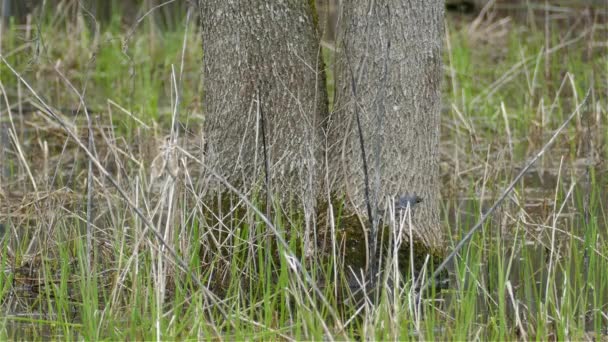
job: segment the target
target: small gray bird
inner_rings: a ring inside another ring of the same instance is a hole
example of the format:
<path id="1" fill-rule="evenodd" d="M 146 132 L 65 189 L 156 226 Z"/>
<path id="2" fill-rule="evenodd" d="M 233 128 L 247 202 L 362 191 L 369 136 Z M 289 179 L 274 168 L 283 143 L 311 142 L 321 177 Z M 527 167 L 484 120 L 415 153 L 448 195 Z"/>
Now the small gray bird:
<path id="1" fill-rule="evenodd" d="M 406 194 L 404 195 L 399 195 L 395 197 L 394 204 L 395 214 L 397 218 L 399 213 L 403 213 L 407 210 L 408 204 L 412 212 L 418 204 L 422 202 L 422 198 L 414 194 Z M 378 215 L 382 216 L 385 214 L 385 210 L 380 210 Z"/>
<path id="2" fill-rule="evenodd" d="M 414 194 L 410 195 L 411 194 L 405 194 L 396 198 L 394 203 L 396 212 L 398 210 L 406 210 L 409 204 L 410 209 L 414 209 L 414 207 L 418 204 L 422 202 L 422 198 Z"/>

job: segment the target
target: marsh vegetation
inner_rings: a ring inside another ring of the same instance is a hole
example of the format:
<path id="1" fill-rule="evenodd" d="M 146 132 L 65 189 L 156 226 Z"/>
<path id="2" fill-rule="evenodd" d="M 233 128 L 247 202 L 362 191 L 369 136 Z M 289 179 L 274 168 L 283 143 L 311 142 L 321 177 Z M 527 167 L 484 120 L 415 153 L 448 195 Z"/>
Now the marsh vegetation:
<path id="1" fill-rule="evenodd" d="M 0 335 L 2 339 L 166 340 L 175 339 L 227 339 L 300 340 L 351 339 L 406 340 L 533 339 L 586 340 L 606 338 L 608 326 L 608 146 L 608 15 L 605 8 L 561 7 L 532 7 L 506 12 L 490 9 L 480 14 L 448 16 L 445 23 L 443 109 L 441 120 L 441 212 L 448 252 L 484 214 L 526 164 L 542 148 L 572 113 L 573 119 L 448 266 L 449 286 L 435 287 L 420 297 L 416 291 L 429 277 L 440 260 L 396 257 L 387 249 L 384 284 L 376 301 L 352 289 L 364 276 L 345 266 L 344 246 L 351 249 L 348 227 L 356 226 L 359 217 L 344 215 L 338 202 L 322 206 L 313 220 L 320 231 L 312 252 L 298 237 L 310 220 L 291 208 L 270 211 L 267 199 L 255 192 L 208 195 L 213 179 L 205 169 L 200 34 L 193 13 L 183 13 L 182 21 L 166 29 L 148 18 L 126 26 L 117 11 L 107 23 L 95 27 L 83 13 L 67 19 L 61 6 L 48 9 L 24 23 L 10 22 L 0 32 L 0 151 L 0 244 Z M 393 247 L 415 246 L 407 237 L 408 214 L 384 222 Z M 333 92 L 331 73 L 326 86 Z M 332 51 L 323 52 L 330 61 Z"/>

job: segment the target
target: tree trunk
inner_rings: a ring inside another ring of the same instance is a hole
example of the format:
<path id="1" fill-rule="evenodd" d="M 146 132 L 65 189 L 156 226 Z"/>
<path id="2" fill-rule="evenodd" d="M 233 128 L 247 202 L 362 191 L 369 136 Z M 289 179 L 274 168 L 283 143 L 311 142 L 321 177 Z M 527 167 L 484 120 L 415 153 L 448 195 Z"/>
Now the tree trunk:
<path id="1" fill-rule="evenodd" d="M 374 217 L 378 218 L 388 202 L 405 195 L 419 195 L 423 200 L 413 211 L 414 238 L 436 252 L 443 248 L 442 231 L 439 218 L 439 169 L 440 99 L 444 2 L 439 0 L 379 1 L 359 1 L 344 3 L 337 45 L 338 50 L 336 74 L 336 101 L 329 125 L 330 148 L 329 153 L 332 181 L 339 192 L 361 212 L 366 214 L 365 181 L 356 115 L 360 116 L 369 177 L 370 200 Z"/>
<path id="2" fill-rule="evenodd" d="M 327 102 L 317 34 L 314 22 L 314 9 L 308 1 L 250 1 L 200 0 L 204 58 L 204 95 L 206 156 L 204 162 L 246 192 L 254 185 L 265 191 L 267 179 L 271 194 L 294 200 L 310 214 L 318 191 L 317 179 L 320 168 L 321 124 L 327 113 Z M 221 191 L 221 186 L 212 190 Z M 266 167 L 270 171 L 266 178 Z"/>

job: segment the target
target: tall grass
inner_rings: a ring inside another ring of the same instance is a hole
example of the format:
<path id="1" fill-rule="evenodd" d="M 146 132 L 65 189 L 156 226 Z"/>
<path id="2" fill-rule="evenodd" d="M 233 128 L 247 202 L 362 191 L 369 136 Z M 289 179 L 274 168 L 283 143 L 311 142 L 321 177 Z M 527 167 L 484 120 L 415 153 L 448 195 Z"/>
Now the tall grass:
<path id="1" fill-rule="evenodd" d="M 146 20 L 131 34 L 115 20 L 97 32 L 83 18 L 67 23 L 51 10 L 37 28 L 13 25 L 3 31 L 0 79 L 3 94 L 0 121 L 13 132 L 2 160 L 8 174 L 0 179 L 0 223 L 5 229 L 0 265 L 1 338 L 35 339 L 212 339 L 315 340 L 334 339 L 425 340 L 590 339 L 606 336 L 608 295 L 607 203 L 606 134 L 607 83 L 605 48 L 598 47 L 607 24 L 591 20 L 573 31 L 563 31 L 552 21 L 549 32 L 513 21 L 493 19 L 474 22 L 449 19 L 446 24 L 445 76 L 441 155 L 444 223 L 451 248 L 472 227 L 523 165 L 541 147 L 591 88 L 591 97 L 568 129 L 450 265 L 450 283 L 447 289 L 434 288 L 421 299 L 416 291 L 436 266 L 431 259 L 422 273 L 399 273 L 399 259 L 389 248 L 378 302 L 370 299 L 372 293 L 354 293 L 363 275 L 345 268 L 339 240 L 333 239 L 345 220 L 339 204 L 329 206 L 313 220 L 320 236 L 328 236 L 329 248 L 310 254 L 299 237 L 308 221 L 296 213 L 267 209 L 258 194 L 209 194 L 211 179 L 204 170 L 201 133 L 200 41 L 193 21 L 175 31 L 162 31 Z M 388 223 L 394 238 L 409 229 L 406 217 Z M 89 130 L 80 97 L 84 99 L 93 123 L 94 150 L 88 146 Z M 34 93 L 50 105 L 73 135 L 51 118 Z M 93 227 L 92 254 L 87 254 L 87 220 Z M 89 159 L 95 159 L 104 170 L 87 168 Z M 19 82 L 9 65 L 28 83 Z M 90 188 L 85 185 L 89 174 L 93 181 Z M 124 193 L 111 186 L 110 177 Z"/>

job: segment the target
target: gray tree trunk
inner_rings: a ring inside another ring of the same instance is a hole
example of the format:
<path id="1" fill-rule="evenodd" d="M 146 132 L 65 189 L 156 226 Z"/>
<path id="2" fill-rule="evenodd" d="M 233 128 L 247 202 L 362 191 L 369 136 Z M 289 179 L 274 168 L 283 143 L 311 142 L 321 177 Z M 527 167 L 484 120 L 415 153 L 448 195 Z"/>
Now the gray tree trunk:
<path id="1" fill-rule="evenodd" d="M 371 203 L 379 203 L 373 210 L 378 218 L 385 204 L 401 196 L 415 194 L 423 198 L 423 202 L 417 205 L 413 217 L 415 238 L 437 252 L 444 246 L 439 216 L 439 168 L 440 103 L 444 1 L 439 0 L 377 1 L 357 0 L 343 4 L 341 21 L 337 44 L 336 99 L 329 126 L 329 153 L 332 181 L 335 187 L 361 212 L 366 214 L 363 165 L 356 119 L 357 111 L 360 116 L 368 167 Z"/>
<path id="2" fill-rule="evenodd" d="M 224 0 L 200 0 L 204 57 L 203 66 L 205 125 L 204 136 L 207 146 L 204 162 L 246 192 L 255 184 L 264 191 L 266 186 L 265 161 L 268 160 L 270 191 L 284 199 L 295 200 L 311 214 L 319 186 L 316 182 L 321 165 L 321 124 L 327 113 L 327 102 L 317 34 L 314 22 L 314 10 L 308 1 Z"/>

